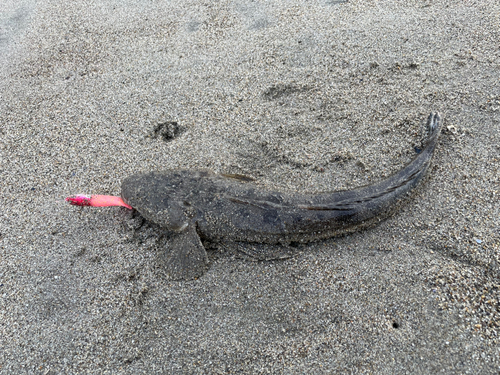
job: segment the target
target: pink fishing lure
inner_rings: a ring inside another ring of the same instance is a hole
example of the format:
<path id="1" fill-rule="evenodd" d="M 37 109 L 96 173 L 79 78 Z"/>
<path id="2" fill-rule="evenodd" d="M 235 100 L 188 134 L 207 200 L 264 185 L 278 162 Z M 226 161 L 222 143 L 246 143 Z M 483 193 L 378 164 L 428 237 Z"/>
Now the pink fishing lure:
<path id="1" fill-rule="evenodd" d="M 126 204 L 121 197 L 114 196 L 100 195 L 84 196 L 86 195 L 78 195 L 74 196 L 68 197 L 66 199 L 70 204 L 80 206 L 102 207 L 117 206 L 121 206 L 125 207 L 129 209 L 133 209 L 130 205 Z"/>

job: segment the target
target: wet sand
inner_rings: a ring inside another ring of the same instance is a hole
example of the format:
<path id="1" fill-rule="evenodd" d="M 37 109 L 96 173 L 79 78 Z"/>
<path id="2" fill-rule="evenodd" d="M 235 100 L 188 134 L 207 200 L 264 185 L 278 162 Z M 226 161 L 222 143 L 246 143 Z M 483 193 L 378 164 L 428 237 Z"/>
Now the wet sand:
<path id="1" fill-rule="evenodd" d="M 2 21 L 1 49 L 9 62 L 0 69 L 0 366 L 0 373 L 288 373 L 497 373 L 500 369 L 500 169 L 500 7 L 495 1 L 385 1 L 252 2 L 148 1 L 76 1 L 66 4 L 56 1 L 11 4 Z M 90 209 L 68 206 L 63 198 L 78 193 L 119 195 L 121 180 L 138 171 L 189 168 L 250 175 L 264 188 L 306 192 L 333 191 L 369 184 L 395 172 L 412 160 L 421 141 L 423 124 L 430 111 L 440 111 L 445 123 L 428 179 L 403 209 L 372 229 L 299 247 L 291 260 L 254 262 L 230 244 L 211 244 L 209 271 L 196 281 L 168 281 L 157 259 L 163 245 L 155 228 L 143 224 L 125 208 Z"/>

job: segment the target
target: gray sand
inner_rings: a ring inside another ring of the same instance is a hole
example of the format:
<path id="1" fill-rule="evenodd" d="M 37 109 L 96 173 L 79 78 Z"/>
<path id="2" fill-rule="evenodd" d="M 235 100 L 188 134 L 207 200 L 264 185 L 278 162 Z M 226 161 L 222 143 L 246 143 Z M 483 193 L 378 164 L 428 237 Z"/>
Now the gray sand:
<path id="1" fill-rule="evenodd" d="M 495 0 L 471 1 L 160 1 L 46 0 L 35 5 L 23 0 L 0 6 L 0 76 L 0 373 L 109 373 L 498 373 L 500 369 L 500 5 Z M 158 244 L 150 227 L 138 227 L 136 218 L 125 208 L 88 209 L 66 205 L 63 198 L 76 193 L 120 195 L 120 181 L 134 172 L 174 168 L 208 168 L 217 172 L 249 174 L 263 186 L 290 191 L 317 192 L 350 188 L 379 180 L 408 164 L 420 143 L 422 123 L 430 111 L 440 111 L 446 121 L 428 180 L 411 201 L 399 213 L 364 232 L 302 246 L 290 260 L 255 262 L 242 256 L 229 243 L 213 246 L 208 273 L 196 280 L 181 283 L 167 280 L 157 262 Z M 164 138 L 154 129 L 164 122 L 176 122 L 181 130 Z"/>

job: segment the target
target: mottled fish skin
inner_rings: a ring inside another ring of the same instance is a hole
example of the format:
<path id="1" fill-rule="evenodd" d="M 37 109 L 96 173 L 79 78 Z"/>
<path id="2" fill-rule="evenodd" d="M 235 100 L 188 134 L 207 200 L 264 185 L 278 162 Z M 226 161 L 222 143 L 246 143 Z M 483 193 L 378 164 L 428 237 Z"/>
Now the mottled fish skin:
<path id="1" fill-rule="evenodd" d="M 431 113 L 427 122 L 428 135 L 423 150 L 409 165 L 393 175 L 377 183 L 351 190 L 313 195 L 303 194 L 288 194 L 260 189 L 247 177 L 239 175 L 223 175 L 205 171 L 177 170 L 133 175 L 124 180 L 122 186 L 122 198 L 145 218 L 162 226 L 177 236 L 176 243 L 196 243 L 198 258 L 191 263 L 182 258 L 187 254 L 178 253 L 181 272 L 174 272 L 171 277 L 190 278 L 201 275 L 207 261 L 200 241 L 191 237 L 196 236 L 214 241 L 240 241 L 272 244 L 296 242 L 307 242 L 336 236 L 371 225 L 392 213 L 424 176 L 430 163 L 443 124 L 438 113 Z M 195 270 L 191 273 L 185 267 L 191 267 Z"/>

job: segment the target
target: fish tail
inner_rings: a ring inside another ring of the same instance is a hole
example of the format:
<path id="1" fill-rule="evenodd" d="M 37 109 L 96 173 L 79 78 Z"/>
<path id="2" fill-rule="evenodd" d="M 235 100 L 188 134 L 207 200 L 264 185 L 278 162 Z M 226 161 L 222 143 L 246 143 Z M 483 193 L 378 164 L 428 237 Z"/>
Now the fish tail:
<path id="1" fill-rule="evenodd" d="M 440 132 L 442 124 L 442 120 L 441 117 L 438 112 L 432 112 L 428 117 L 426 125 L 427 135 L 427 139 L 426 144 L 428 144 L 432 141 L 436 139 Z"/>

